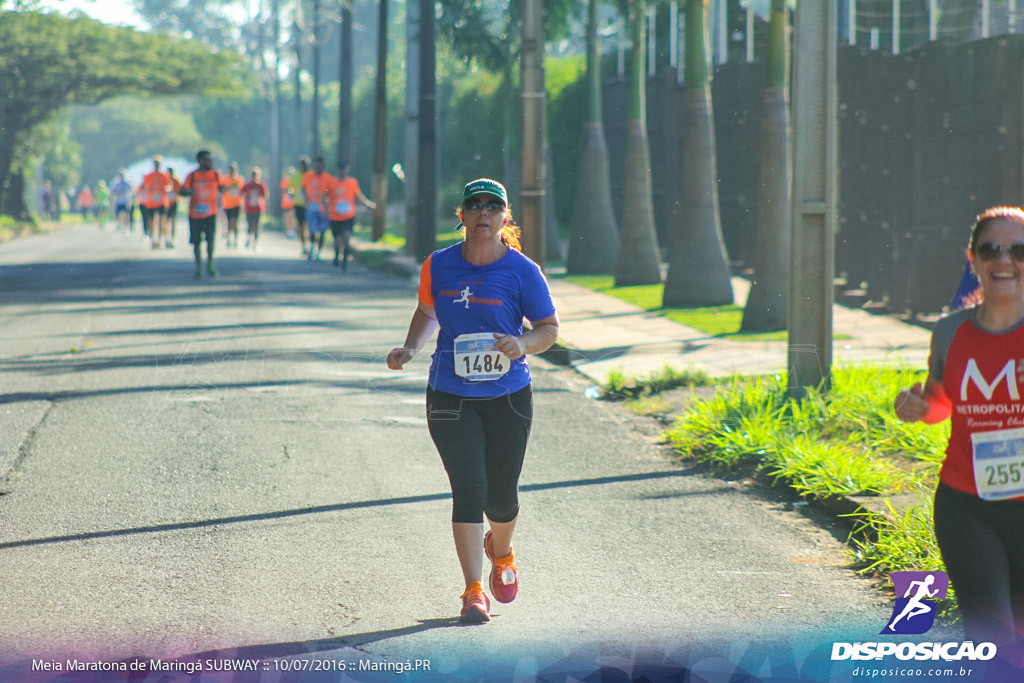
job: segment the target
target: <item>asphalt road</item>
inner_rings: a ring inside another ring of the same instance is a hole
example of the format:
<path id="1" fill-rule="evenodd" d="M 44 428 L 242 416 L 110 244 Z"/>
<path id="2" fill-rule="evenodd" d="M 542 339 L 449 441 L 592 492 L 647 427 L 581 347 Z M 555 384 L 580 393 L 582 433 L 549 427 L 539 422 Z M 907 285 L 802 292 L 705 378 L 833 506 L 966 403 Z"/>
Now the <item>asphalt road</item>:
<path id="1" fill-rule="evenodd" d="M 295 243 L 270 235 L 261 255 L 232 250 L 219 259 L 220 277 L 194 282 L 189 249 L 152 251 L 138 239 L 83 226 L 0 244 L 0 674 L 22 671 L 33 660 L 125 661 L 132 658 L 327 660 L 354 668 L 357 663 L 427 659 L 438 678 L 468 680 L 494 671 L 522 677 L 567 666 L 569 661 L 678 663 L 713 670 L 722 657 L 757 670 L 779 657 L 799 660 L 815 647 L 827 649 L 833 639 L 875 639 L 892 606 L 874 585 L 848 570 L 841 542 L 798 511 L 675 463 L 620 407 L 584 399 L 584 381 L 571 371 L 535 358 L 537 416 L 522 481 L 522 513 L 516 540 L 523 587 L 515 604 L 495 606 L 491 624 L 456 628 L 461 580 L 450 535 L 448 485 L 423 419 L 426 353 L 399 374 L 385 369 L 386 351 L 401 342 L 414 304 L 414 283 L 355 265 L 343 276 L 330 263 L 299 260 Z"/>

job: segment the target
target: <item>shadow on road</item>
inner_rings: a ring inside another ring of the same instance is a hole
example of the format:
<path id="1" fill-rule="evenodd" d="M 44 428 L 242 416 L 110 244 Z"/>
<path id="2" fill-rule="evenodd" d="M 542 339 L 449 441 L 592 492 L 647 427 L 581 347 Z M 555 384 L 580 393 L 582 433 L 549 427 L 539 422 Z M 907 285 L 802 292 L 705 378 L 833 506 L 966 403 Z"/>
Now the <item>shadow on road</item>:
<path id="1" fill-rule="evenodd" d="M 356 649 L 370 644 L 432 630 L 462 626 L 455 617 L 418 620 L 415 625 L 378 631 L 307 641 L 246 646 L 237 649 L 217 650 L 183 656 L 175 659 L 182 661 L 216 659 L 230 659 L 238 661 L 281 658 L 321 653 L 348 648 Z"/>
<path id="2" fill-rule="evenodd" d="M 215 527 L 235 524 L 259 522 L 321 514 L 380 507 L 421 503 L 450 499 L 451 493 L 430 494 L 334 504 L 262 513 L 258 513 L 187 522 L 180 522 L 114 530 L 87 532 L 45 538 L 20 540 L 0 543 L 0 550 L 50 545 L 62 543 Z M 520 492 L 525 493 L 564 488 L 605 485 L 640 481 L 692 476 L 691 470 L 669 470 L 632 474 L 521 485 Z M 719 488 L 683 494 L 689 496 L 710 495 L 733 490 L 726 486 Z"/>

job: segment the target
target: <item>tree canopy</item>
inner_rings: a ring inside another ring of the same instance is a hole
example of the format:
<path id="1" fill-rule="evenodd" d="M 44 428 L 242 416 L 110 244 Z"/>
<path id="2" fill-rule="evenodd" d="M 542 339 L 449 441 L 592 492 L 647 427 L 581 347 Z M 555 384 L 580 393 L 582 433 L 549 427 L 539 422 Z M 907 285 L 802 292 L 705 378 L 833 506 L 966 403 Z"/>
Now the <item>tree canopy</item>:
<path id="1" fill-rule="evenodd" d="M 520 43 L 518 35 L 523 14 L 522 0 L 508 0 L 508 8 L 503 8 L 501 3 L 485 3 L 478 0 L 441 0 L 438 22 L 439 32 L 450 42 L 454 53 L 466 59 L 476 60 L 484 68 L 496 73 L 507 73 L 518 63 Z M 582 5 L 574 0 L 549 0 L 544 3 L 544 16 L 546 40 L 557 40 L 567 32 L 569 19 L 582 13 Z"/>
<path id="2" fill-rule="evenodd" d="M 65 16 L 53 13 L 0 11 L 0 213 L 13 212 L 11 204 L 20 200 L 5 196 L 6 181 L 33 128 L 50 120 L 57 111 L 66 105 L 96 103 L 120 94 L 135 93 L 152 95 L 226 92 L 247 78 L 247 73 L 237 55 L 213 53 L 201 43 L 167 35 L 138 32 L 130 28 L 110 26 L 83 16 Z"/>

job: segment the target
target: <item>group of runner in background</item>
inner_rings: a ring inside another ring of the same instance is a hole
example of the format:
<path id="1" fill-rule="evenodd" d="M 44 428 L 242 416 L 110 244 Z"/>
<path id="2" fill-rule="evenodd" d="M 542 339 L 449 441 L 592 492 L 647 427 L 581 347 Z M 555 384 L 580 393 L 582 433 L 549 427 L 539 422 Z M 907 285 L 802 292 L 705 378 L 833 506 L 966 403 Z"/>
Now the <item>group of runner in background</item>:
<path id="1" fill-rule="evenodd" d="M 136 214 L 141 216 L 142 238 L 151 243 L 153 249 L 175 247 L 179 201 L 185 201 L 181 192 L 182 178 L 170 167 L 163 169 L 163 159 L 156 155 L 151 171 L 145 175 L 137 186 L 131 185 L 123 168 L 109 188 L 104 180 L 98 181 L 94 193 L 86 186 L 79 190 L 77 204 L 85 220 L 92 213 L 102 230 L 112 213 L 117 229 L 126 234 L 134 233 Z M 240 246 L 237 231 L 237 222 L 240 210 L 244 205 L 249 231 L 245 246 L 259 252 L 260 227 L 270 190 L 260 179 L 260 168 L 252 168 L 248 183 L 239 175 L 237 164 L 232 163 L 220 180 L 221 202 L 224 218 L 222 236 L 227 238 L 228 246 Z"/>
<path id="2" fill-rule="evenodd" d="M 317 157 L 311 166 L 308 157 L 300 157 L 297 166 L 286 169 L 281 184 L 281 205 L 287 236 L 300 241 L 301 257 L 319 261 L 328 227 L 334 239 L 334 265 L 346 270 L 350 255 L 350 241 L 358 202 L 371 209 L 377 206 L 362 193 L 357 180 L 349 175 L 350 169 L 347 161 L 339 161 L 336 175 L 326 174 L 322 157 Z M 164 170 L 162 157 L 155 156 L 152 170 L 135 186 L 127 179 L 127 171 L 122 169 L 110 186 L 103 180 L 98 181 L 94 189 L 84 186 L 77 193 L 76 206 L 86 221 L 91 214 L 102 229 L 112 217 L 118 230 L 127 235 L 135 232 L 136 215 L 141 216 L 141 237 L 155 249 L 174 247 L 177 233 L 178 203 L 184 201 L 186 216 L 188 202 L 181 190 L 183 180 L 169 167 Z M 245 247 L 258 252 L 262 219 L 270 193 L 258 167 L 250 169 L 247 179 L 241 175 L 237 163 L 232 162 L 224 173 L 219 174 L 220 234 L 228 247 L 241 247 L 237 221 L 244 210 L 247 229 Z"/>

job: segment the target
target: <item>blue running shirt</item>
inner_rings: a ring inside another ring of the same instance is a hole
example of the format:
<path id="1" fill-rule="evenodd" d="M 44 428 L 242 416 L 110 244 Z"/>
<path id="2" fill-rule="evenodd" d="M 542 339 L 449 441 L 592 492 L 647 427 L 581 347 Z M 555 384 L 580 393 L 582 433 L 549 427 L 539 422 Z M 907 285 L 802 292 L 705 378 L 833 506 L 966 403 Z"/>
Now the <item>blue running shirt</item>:
<path id="1" fill-rule="evenodd" d="M 525 387 L 532 381 L 525 356 L 512 361 L 502 355 L 500 362 L 510 366 L 501 376 L 494 379 L 473 380 L 457 375 L 455 364 L 455 339 L 464 335 L 499 332 L 518 336 L 523 333 L 523 320 L 537 321 L 555 315 L 555 309 L 545 277 L 538 266 L 524 255 L 512 248 L 496 262 L 483 266 L 473 265 L 464 259 L 461 252 L 462 242 L 432 253 L 421 267 L 419 299 L 434 308 L 440 328 L 429 374 L 429 385 L 436 390 L 468 397 L 492 397 L 512 393 Z M 459 357 L 469 371 L 471 363 L 464 354 Z M 476 374 L 484 375 L 483 370 L 474 360 Z M 460 349 L 465 350 L 468 342 L 460 341 Z"/>

